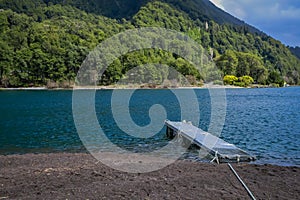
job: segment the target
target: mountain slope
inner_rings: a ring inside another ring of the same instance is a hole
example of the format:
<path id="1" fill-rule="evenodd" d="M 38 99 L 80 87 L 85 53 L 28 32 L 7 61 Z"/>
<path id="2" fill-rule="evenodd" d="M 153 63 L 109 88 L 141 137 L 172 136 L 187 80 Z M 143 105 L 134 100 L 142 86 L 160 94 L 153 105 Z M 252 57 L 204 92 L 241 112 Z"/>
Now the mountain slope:
<path id="1" fill-rule="evenodd" d="M 300 59 L 300 47 L 296 46 L 298 47 L 289 47 L 290 51 L 299 59 Z"/>
<path id="2" fill-rule="evenodd" d="M 225 12 L 216 6 L 208 0 L 190 0 L 186 1 L 180 0 L 164 0 L 164 2 L 168 3 L 174 6 L 178 9 L 183 11 L 189 15 L 193 20 L 197 20 L 198 19 L 202 21 L 208 21 L 212 20 L 219 24 L 228 24 L 241 26 L 245 26 L 250 30 L 253 32 L 261 33 L 261 31 L 260 31 L 254 27 L 251 26 L 240 20 Z"/>
<path id="3" fill-rule="evenodd" d="M 212 53 L 212 56 L 225 75 L 233 75 L 240 76 L 251 75 L 257 83 L 266 84 L 273 83 L 276 79 L 281 84 L 283 80 L 290 84 L 300 84 L 300 61 L 280 42 L 246 25 L 242 22 L 217 8 L 207 0 L 196 0 L 176 1 L 172 0 L 152 1 L 139 1 L 136 5 L 134 0 L 125 1 L 121 0 L 110 1 L 98 0 L 85 1 L 81 0 L 68 1 L 56 0 L 0 0 L 0 48 L 0 85 L 10 87 L 37 85 L 44 85 L 50 83 L 60 84 L 71 83 L 74 79 L 81 63 L 89 51 L 102 41 L 112 35 L 127 29 L 149 26 L 163 27 L 183 32 L 187 34 L 205 48 Z M 120 79 L 126 71 L 137 65 L 145 64 L 153 61 L 173 66 L 186 76 L 199 81 L 203 76 L 195 71 L 190 65 L 180 58 L 166 52 L 147 50 L 125 56 L 115 62 L 107 72 L 106 78 L 102 84 L 112 84 Z M 114 18 L 105 17 L 98 14 L 100 13 Z M 129 19 L 115 19 L 122 16 Z M 226 62 L 231 58 L 233 58 L 231 62 Z M 119 8 L 124 6 L 124 10 Z"/>
<path id="4" fill-rule="evenodd" d="M 70 5 L 87 12 L 99 15 L 103 15 L 110 18 L 120 19 L 122 18 L 131 19 L 140 9 L 143 6 L 150 2 L 154 2 L 157 0 L 88 0 L 13 0 L 15 1 L 7 0 L 1 0 L 0 3 L 1 7 L 5 9 L 9 8 L 17 12 L 26 12 L 30 14 L 36 7 L 43 6 L 48 6 L 53 4 Z M 161 2 L 167 3 L 175 8 L 184 12 L 188 14 L 192 20 L 208 21 L 212 20 L 220 24 L 229 24 L 241 26 L 246 26 L 250 31 L 260 33 L 259 30 L 249 25 L 227 13 L 217 7 L 212 3 L 208 0 L 161 0 Z"/>

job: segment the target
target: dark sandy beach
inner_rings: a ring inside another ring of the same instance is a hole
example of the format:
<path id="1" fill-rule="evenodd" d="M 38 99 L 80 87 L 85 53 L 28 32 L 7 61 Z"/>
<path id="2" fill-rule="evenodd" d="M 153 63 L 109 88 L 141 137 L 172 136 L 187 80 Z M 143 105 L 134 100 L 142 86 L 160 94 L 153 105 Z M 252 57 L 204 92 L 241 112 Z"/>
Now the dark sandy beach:
<path id="1" fill-rule="evenodd" d="M 86 154 L 74 154 L 61 153 L 57 154 L 30 154 L 20 155 L 0 156 L 0 199 L 250 199 L 247 193 L 226 164 L 217 165 L 206 163 L 199 163 L 188 161 L 179 161 L 161 170 L 149 173 L 133 174 L 117 171 L 106 166 L 100 163 L 90 155 Z M 300 195 L 300 168 L 296 167 L 286 167 L 266 165 L 242 164 L 235 164 L 233 166 L 257 199 L 299 199 Z"/>

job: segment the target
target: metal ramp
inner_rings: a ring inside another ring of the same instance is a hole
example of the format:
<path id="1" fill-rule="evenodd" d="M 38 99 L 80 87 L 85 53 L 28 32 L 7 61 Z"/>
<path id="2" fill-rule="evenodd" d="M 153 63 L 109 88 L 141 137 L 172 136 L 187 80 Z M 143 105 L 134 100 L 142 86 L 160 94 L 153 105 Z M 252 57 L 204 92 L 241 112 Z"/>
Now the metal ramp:
<path id="1" fill-rule="evenodd" d="M 194 126 L 190 123 L 184 122 L 173 122 L 166 119 L 165 124 L 167 128 L 166 134 L 168 138 L 173 138 L 176 136 L 180 136 L 184 138 L 193 144 L 208 151 L 211 155 L 215 156 L 213 160 L 217 162 L 249 162 L 257 159 L 253 156 L 252 156 L 245 151 L 237 147 L 233 144 L 231 144 L 207 132 L 206 132 L 199 128 Z"/>

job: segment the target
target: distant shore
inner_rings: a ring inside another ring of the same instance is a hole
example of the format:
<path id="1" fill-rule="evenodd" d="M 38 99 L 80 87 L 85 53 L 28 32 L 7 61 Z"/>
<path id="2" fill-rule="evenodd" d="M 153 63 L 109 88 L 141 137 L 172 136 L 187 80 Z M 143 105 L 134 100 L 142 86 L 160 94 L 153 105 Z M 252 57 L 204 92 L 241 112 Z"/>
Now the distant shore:
<path id="1" fill-rule="evenodd" d="M 231 85 L 219 85 L 209 84 L 205 84 L 202 86 L 187 86 L 165 87 L 163 86 L 151 87 L 143 85 L 118 85 L 98 86 L 75 86 L 64 88 L 54 87 L 56 88 L 49 88 L 45 86 L 39 87 L 28 87 L 10 88 L 6 88 L 0 87 L 0 91 L 5 90 L 3 91 L 10 90 L 99 90 L 126 89 L 209 89 L 219 89 L 217 88 L 226 89 L 231 89 L 260 88 L 276 88 L 276 87 L 264 85 L 259 85 L 255 84 L 248 87 L 242 87 Z M 298 87 L 296 86 L 285 86 L 288 87 Z"/>
<path id="2" fill-rule="evenodd" d="M 88 90 L 89 89 L 93 90 L 112 89 L 198 89 L 217 88 L 244 88 L 242 87 L 235 86 L 229 85 L 218 85 L 206 84 L 203 86 L 191 86 L 167 87 L 159 87 L 159 86 L 154 88 L 152 87 L 140 86 L 134 85 L 130 86 L 126 85 L 120 85 L 100 86 L 78 86 L 67 88 L 57 88 L 37 87 L 28 87 L 10 88 L 0 88 L 0 92 L 2 90 L 69 90 L 84 89 Z"/>
<path id="3" fill-rule="evenodd" d="M 72 154 L 68 153 L 57 153 L 55 154 L 32 154 L 0 156 L 0 199 L 104 199 L 250 199 L 246 191 L 226 164 L 220 165 L 187 161 L 178 161 L 160 170 L 148 173 L 132 174 L 118 171 L 108 167 L 99 162 L 90 155 L 77 153 Z M 257 199 L 298 199 L 300 191 L 300 168 L 296 167 L 286 167 L 267 165 L 241 164 L 234 164 L 233 166 L 237 172 Z"/>
<path id="4" fill-rule="evenodd" d="M 155 87 L 147 85 L 138 85 L 134 84 L 136 85 L 118 85 L 98 86 L 74 86 L 63 88 L 56 87 L 52 88 L 49 88 L 45 86 L 37 87 L 28 87 L 10 88 L 6 88 L 0 87 L 0 91 L 3 90 L 71 90 L 82 89 L 91 90 L 120 89 L 202 89 L 213 88 L 211 89 L 218 88 L 231 89 L 252 88 L 274 88 L 273 86 L 263 85 L 254 84 L 248 87 L 242 87 L 231 85 L 223 85 L 209 84 L 205 84 L 202 86 L 164 86 L 158 85 Z M 294 87 L 292 86 L 287 86 L 290 87 Z"/>

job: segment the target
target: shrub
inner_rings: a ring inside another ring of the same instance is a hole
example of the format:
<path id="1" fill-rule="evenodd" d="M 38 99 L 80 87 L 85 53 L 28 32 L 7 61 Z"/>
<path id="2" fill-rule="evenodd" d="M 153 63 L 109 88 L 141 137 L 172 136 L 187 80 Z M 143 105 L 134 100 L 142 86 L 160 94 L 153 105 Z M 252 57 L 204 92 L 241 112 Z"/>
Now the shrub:
<path id="1" fill-rule="evenodd" d="M 244 83 L 244 86 L 248 86 L 254 83 L 254 79 L 251 77 L 246 75 L 246 76 L 239 77 L 239 81 L 242 83 Z"/>
<path id="2" fill-rule="evenodd" d="M 234 85 L 240 87 L 245 87 L 246 86 L 244 82 L 235 82 Z"/>
<path id="3" fill-rule="evenodd" d="M 232 85 L 237 81 L 238 81 L 238 78 L 236 76 L 232 75 L 226 75 L 223 79 L 225 85 L 229 85 L 227 84 Z"/>
<path id="4" fill-rule="evenodd" d="M 216 80 L 212 83 L 215 85 L 223 85 L 223 81 L 219 80 Z"/>

